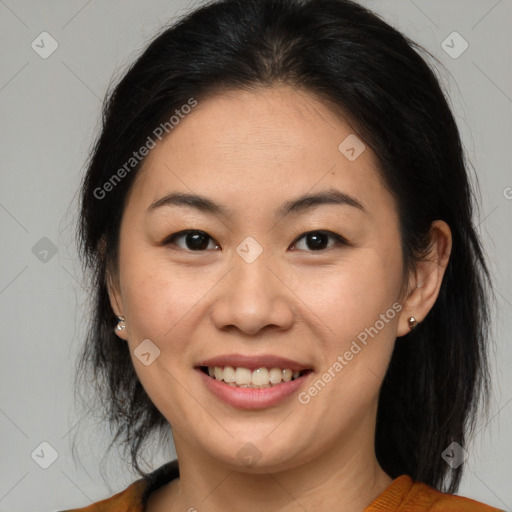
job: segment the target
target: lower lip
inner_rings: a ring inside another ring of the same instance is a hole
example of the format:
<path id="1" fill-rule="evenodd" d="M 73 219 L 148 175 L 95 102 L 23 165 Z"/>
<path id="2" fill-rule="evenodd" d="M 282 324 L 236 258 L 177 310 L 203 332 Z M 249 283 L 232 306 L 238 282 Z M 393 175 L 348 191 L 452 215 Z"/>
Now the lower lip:
<path id="1" fill-rule="evenodd" d="M 294 393 L 300 388 L 311 373 L 310 372 L 296 379 L 289 382 L 282 382 L 267 388 L 244 388 L 232 386 L 208 376 L 201 369 L 197 369 L 206 386 L 213 394 L 231 406 L 241 409 L 260 409 L 277 405 Z"/>

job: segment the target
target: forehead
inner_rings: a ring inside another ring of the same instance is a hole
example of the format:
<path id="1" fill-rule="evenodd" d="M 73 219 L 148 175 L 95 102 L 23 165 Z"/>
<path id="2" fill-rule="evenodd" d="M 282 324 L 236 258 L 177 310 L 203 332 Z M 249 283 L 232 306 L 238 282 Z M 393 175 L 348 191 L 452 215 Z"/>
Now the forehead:
<path id="1" fill-rule="evenodd" d="M 198 102 L 189 114 L 184 116 L 170 134 L 150 151 L 133 186 L 137 191 L 137 201 L 149 204 L 165 193 L 180 191 L 210 196 L 234 207 L 264 209 L 283 202 L 283 196 L 294 197 L 309 192 L 316 192 L 333 186 L 375 208 L 392 207 L 392 198 L 382 184 L 377 169 L 377 160 L 368 145 L 355 160 L 348 159 L 344 151 L 343 141 L 357 142 L 353 127 L 340 113 L 311 94 L 287 85 L 250 91 L 228 91 Z"/>

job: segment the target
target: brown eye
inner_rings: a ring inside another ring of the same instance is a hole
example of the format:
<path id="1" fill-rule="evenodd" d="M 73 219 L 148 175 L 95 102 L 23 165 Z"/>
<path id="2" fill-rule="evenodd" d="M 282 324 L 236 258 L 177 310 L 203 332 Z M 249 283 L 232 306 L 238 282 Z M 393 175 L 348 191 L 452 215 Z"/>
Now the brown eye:
<path id="1" fill-rule="evenodd" d="M 305 233 L 293 244 L 296 248 L 298 244 L 297 242 L 304 239 L 305 243 L 305 247 L 299 247 L 298 250 L 316 251 L 320 251 L 331 248 L 338 245 L 347 245 L 347 241 L 341 236 L 329 231 L 310 231 L 312 232 Z M 329 245 L 329 239 L 334 240 L 333 244 Z"/>
<path id="2" fill-rule="evenodd" d="M 171 244 L 176 245 L 182 249 L 192 251 L 203 251 L 209 249 L 215 249 L 219 247 L 209 235 L 204 232 L 196 230 L 186 230 L 174 234 L 167 238 L 163 243 L 165 245 L 169 245 Z M 177 243 L 178 240 L 184 240 L 184 247 L 183 242 Z M 213 243 L 213 247 L 209 245 L 211 241 Z"/>

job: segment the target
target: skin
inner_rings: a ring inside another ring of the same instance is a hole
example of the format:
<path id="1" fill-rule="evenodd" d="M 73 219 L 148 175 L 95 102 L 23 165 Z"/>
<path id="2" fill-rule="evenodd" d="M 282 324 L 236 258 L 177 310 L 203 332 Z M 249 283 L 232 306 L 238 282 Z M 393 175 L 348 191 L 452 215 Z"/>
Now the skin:
<path id="1" fill-rule="evenodd" d="M 197 509 L 214 512 L 224 510 L 265 511 L 362 511 L 393 481 L 382 469 L 375 458 L 374 439 L 378 393 L 396 341 L 410 330 L 406 320 L 413 315 L 420 323 L 436 301 L 451 249 L 451 229 L 442 220 L 432 223 L 430 253 L 404 281 L 396 202 L 378 177 L 376 157 L 368 146 L 356 160 L 350 162 L 337 147 L 353 130 L 347 121 L 309 93 L 284 85 L 253 91 L 230 91 L 201 101 L 170 134 L 150 152 L 131 189 L 122 219 L 118 268 L 110 277 L 109 293 L 114 312 L 126 318 L 126 330 L 117 333 L 127 341 L 137 373 L 147 393 L 172 426 L 181 477 L 153 493 L 148 508 L 151 512 Z M 402 308 L 307 405 L 299 402 L 296 393 L 277 406 L 256 410 L 241 410 L 223 403 L 206 389 L 194 367 L 201 360 L 227 353 L 258 354 L 269 353 L 301 361 L 314 369 L 305 389 L 349 349 L 352 341 L 397 302 Z M 348 205 L 326 204 L 276 220 L 275 211 L 287 200 L 333 187 L 354 197 L 364 206 L 364 211 Z M 146 213 L 151 204 L 171 192 L 195 193 L 209 197 L 230 209 L 229 215 L 207 214 L 189 206 L 163 206 Z M 161 242 L 174 233 L 187 229 L 205 231 L 211 238 L 206 249 L 193 251 L 184 236 L 167 245 Z M 322 229 L 344 236 L 350 245 L 337 244 L 335 239 L 325 238 L 328 248 L 317 251 L 302 234 Z M 148 367 L 132 355 L 143 339 L 150 339 L 162 352 Z M 241 258 L 235 249 L 249 235 L 264 249 L 252 264 Z M 262 456 L 253 467 L 247 467 L 236 453 L 247 443 L 252 443 Z"/>

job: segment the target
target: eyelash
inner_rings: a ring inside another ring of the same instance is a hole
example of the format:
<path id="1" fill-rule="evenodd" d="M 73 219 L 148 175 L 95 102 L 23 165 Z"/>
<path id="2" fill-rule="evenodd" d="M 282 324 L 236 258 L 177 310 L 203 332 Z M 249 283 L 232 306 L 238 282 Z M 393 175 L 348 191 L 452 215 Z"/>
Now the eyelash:
<path id="1" fill-rule="evenodd" d="M 293 243 L 294 246 L 305 237 L 310 234 L 319 234 L 326 235 L 336 241 L 333 246 L 317 250 L 306 250 L 306 252 L 316 252 L 321 253 L 341 245 L 347 246 L 351 244 L 342 236 L 327 230 L 312 230 L 304 233 L 297 237 Z M 175 245 L 175 240 L 181 237 L 183 237 L 189 234 L 199 234 L 206 235 L 209 239 L 214 241 L 214 239 L 205 232 L 200 230 L 183 230 L 167 237 L 161 244 L 165 246 L 170 245 Z M 205 250 L 195 250 L 179 248 L 187 252 L 205 252 Z M 219 244 L 215 243 L 218 247 Z"/>

